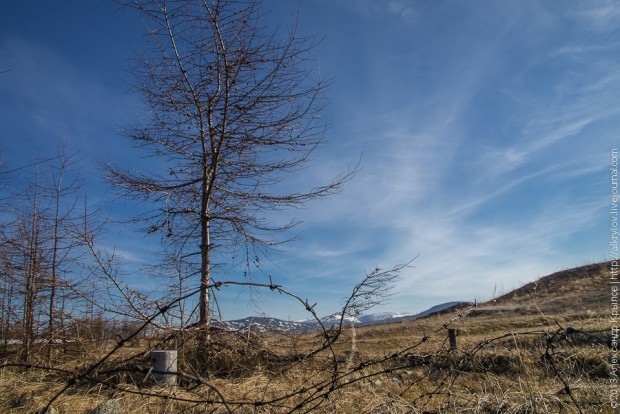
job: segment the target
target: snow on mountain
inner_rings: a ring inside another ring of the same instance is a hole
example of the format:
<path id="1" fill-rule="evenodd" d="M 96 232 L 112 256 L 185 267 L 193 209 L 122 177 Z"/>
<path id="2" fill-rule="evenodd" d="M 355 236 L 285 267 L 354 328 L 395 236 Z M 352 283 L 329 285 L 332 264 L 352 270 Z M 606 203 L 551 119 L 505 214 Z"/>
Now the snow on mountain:
<path id="1" fill-rule="evenodd" d="M 301 322 L 289 321 L 268 317 L 247 317 L 242 319 L 223 322 L 224 325 L 229 328 L 238 330 L 250 327 L 252 330 L 261 332 L 270 331 L 279 331 L 288 332 L 308 330 L 312 328 L 309 323 Z"/>
<path id="2" fill-rule="evenodd" d="M 230 329 L 240 330 L 250 328 L 251 330 L 261 332 L 273 331 L 292 332 L 306 331 L 319 328 L 319 324 L 316 320 L 310 319 L 295 321 L 289 321 L 268 317 L 262 317 L 256 316 L 237 320 L 222 322 L 222 324 Z M 452 308 L 461 305 L 466 306 L 470 302 L 449 302 L 434 306 L 418 314 L 404 313 L 381 313 L 365 315 L 360 315 L 356 317 L 349 316 L 345 316 L 345 327 L 353 323 L 357 325 L 367 325 L 406 321 L 420 318 Z M 340 324 L 341 314 L 334 314 L 321 319 L 321 323 L 327 328 Z"/>

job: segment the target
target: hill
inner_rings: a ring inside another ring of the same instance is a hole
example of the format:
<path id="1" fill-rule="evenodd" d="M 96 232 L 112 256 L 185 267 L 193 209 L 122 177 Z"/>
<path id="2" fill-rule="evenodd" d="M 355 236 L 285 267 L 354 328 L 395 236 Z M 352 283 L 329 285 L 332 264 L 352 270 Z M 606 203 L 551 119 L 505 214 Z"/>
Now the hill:
<path id="1" fill-rule="evenodd" d="M 610 286 L 609 282 L 610 272 L 610 262 L 602 262 L 559 271 L 543 277 L 485 303 L 480 304 L 474 312 L 474 316 L 484 313 L 493 313 L 509 311 L 525 314 L 535 313 L 572 315 L 576 316 L 586 314 L 599 314 L 609 311 Z"/>

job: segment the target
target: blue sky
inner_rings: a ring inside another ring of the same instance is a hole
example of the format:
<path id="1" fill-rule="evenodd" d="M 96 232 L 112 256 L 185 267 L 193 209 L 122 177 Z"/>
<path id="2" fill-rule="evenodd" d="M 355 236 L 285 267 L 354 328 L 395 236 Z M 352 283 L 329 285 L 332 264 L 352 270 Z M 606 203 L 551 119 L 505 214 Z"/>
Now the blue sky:
<path id="1" fill-rule="evenodd" d="M 300 220 L 299 238 L 265 263 L 264 271 L 288 289 L 308 298 L 322 315 L 337 311 L 340 301 L 365 274 L 376 266 L 386 269 L 418 257 L 403 273 L 389 302 L 374 311 L 416 312 L 445 301 L 484 299 L 563 268 L 608 259 L 609 240 L 609 150 L 620 143 L 620 3 L 613 1 L 510 1 L 302 0 L 299 5 L 299 33 L 322 39 L 316 53 L 321 75 L 335 79 L 327 92 L 329 103 L 323 115 L 330 125 L 327 144 L 302 176 L 292 177 L 290 186 L 321 183 L 360 161 L 362 170 L 343 192 L 327 200 L 312 203 L 303 209 L 278 214 Z M 114 199 L 111 191 L 96 174 L 96 163 L 103 160 L 127 165 L 140 154 L 131 151 L 118 129 L 140 116 L 141 98 L 129 89 L 128 60 L 144 46 L 143 27 L 139 18 L 109 0 L 9 2 L 0 16 L 0 70 L 10 70 L 0 76 L 0 147 L 5 165 L 18 166 L 41 154 L 56 150 L 64 139 L 71 150 L 79 151 L 90 198 L 103 203 Z M 265 294 L 256 305 L 249 305 L 245 294 L 231 290 L 221 293 L 221 304 L 227 319 L 263 312 L 273 316 L 296 319 L 306 317 L 302 308 L 276 295 Z M 144 248 L 155 248 L 156 242 L 135 234 L 135 229 L 117 229 L 105 240 L 123 254 L 130 269 L 153 261 Z M 279 0 L 264 1 L 265 23 L 272 27 L 288 25 L 298 2 Z M 153 284 L 134 274 L 133 285 L 153 289 Z M 114 216 L 131 208 L 105 203 Z"/>

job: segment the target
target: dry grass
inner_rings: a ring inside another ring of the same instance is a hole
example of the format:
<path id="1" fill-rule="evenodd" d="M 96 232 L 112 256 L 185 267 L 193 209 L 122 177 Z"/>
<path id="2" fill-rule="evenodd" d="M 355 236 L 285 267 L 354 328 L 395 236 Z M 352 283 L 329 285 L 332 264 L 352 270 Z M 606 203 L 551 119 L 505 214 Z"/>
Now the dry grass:
<path id="1" fill-rule="evenodd" d="M 69 387 L 52 405 L 62 413 L 86 413 L 104 400 L 116 398 L 128 413 L 277 413 L 281 412 L 358 413 L 613 413 L 609 403 L 607 362 L 611 353 L 607 346 L 577 334 L 569 334 L 568 327 L 605 336 L 609 327 L 606 308 L 607 268 L 603 265 L 594 265 L 552 275 L 487 303 L 468 313 L 466 309 L 452 311 L 416 321 L 346 329 L 332 347 L 310 357 L 301 357 L 322 345 L 324 337 L 321 333 L 250 335 L 246 333 L 219 332 L 213 335 L 211 347 L 205 351 L 191 334 L 175 340 L 180 353 L 179 368 L 188 374 L 175 389 L 167 389 L 144 381 L 145 373 L 138 368 L 148 365 L 148 346 L 123 348 L 86 378 Z M 8 367 L 0 369 L 0 412 L 17 413 L 36 412 L 67 384 L 69 374 L 96 362 L 106 350 L 90 348 L 78 357 L 67 358 L 54 365 L 62 371 Z M 458 329 L 458 350 L 448 349 L 445 325 L 451 320 L 450 327 Z"/>

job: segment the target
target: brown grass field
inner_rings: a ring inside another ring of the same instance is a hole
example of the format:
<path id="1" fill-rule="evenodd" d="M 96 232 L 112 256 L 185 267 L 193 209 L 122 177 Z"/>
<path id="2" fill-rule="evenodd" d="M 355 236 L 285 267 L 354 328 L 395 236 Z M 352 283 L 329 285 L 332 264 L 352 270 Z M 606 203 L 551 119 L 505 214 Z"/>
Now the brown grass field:
<path id="1" fill-rule="evenodd" d="M 190 331 L 161 343 L 143 341 L 119 346 L 112 343 L 95 345 L 81 344 L 56 350 L 54 365 L 23 366 L 16 362 L 10 352 L 0 358 L 0 413 L 40 413 L 50 403 L 58 413 L 87 413 L 103 401 L 116 398 L 126 413 L 275 413 L 298 412 L 333 413 L 524 413 L 614 413 L 610 400 L 610 362 L 612 350 L 606 342 L 611 337 L 609 263 L 599 263 L 555 273 L 486 303 L 447 311 L 415 321 L 352 328 L 347 325 L 333 344 L 316 352 L 336 332 L 315 332 L 299 334 L 215 331 L 211 335 L 208 349 L 196 339 L 201 336 Z M 179 351 L 180 380 L 177 388 L 152 384 L 147 373 L 150 349 L 163 346 L 176 347 Z M 457 348 L 451 350 L 447 338 L 448 328 L 457 330 Z"/>

